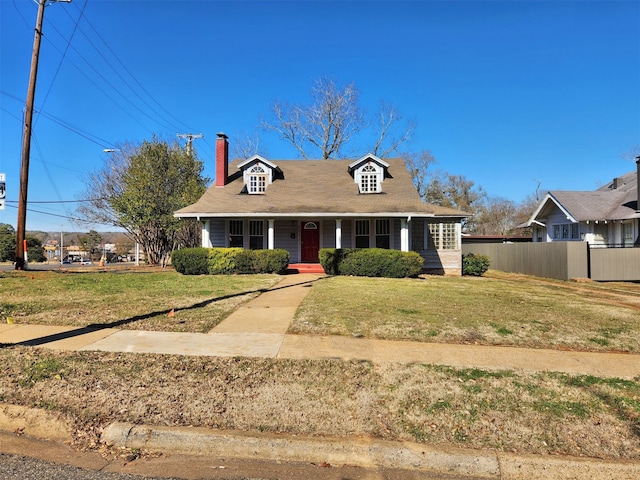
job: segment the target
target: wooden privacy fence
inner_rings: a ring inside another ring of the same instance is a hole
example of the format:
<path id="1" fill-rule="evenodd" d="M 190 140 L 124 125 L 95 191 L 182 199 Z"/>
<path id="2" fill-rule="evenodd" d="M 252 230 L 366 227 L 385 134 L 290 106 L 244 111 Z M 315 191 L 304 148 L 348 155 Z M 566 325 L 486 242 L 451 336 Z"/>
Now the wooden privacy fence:
<path id="1" fill-rule="evenodd" d="M 488 243 L 484 244 L 463 244 L 462 249 L 463 254 L 471 253 L 488 256 L 491 263 L 490 268 L 502 271 L 565 280 L 580 278 L 589 278 L 599 281 L 640 281 L 640 248 L 590 248 L 587 242 L 546 242 L 544 243 L 525 243 L 503 244 Z"/>

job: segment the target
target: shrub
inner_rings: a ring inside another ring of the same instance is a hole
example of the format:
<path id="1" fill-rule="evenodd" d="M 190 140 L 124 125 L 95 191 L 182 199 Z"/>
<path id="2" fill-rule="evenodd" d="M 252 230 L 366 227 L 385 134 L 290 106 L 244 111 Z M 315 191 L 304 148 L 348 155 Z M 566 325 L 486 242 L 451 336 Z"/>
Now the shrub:
<path id="1" fill-rule="evenodd" d="M 325 248 L 319 250 L 319 261 L 325 272 L 329 275 L 339 275 L 339 265 L 345 257 L 357 250 L 353 249 L 345 249 Z"/>
<path id="2" fill-rule="evenodd" d="M 236 260 L 239 255 L 245 250 L 241 248 L 209 248 L 208 269 L 208 273 L 213 275 L 224 274 L 232 274 L 237 273 Z"/>
<path id="3" fill-rule="evenodd" d="M 215 275 L 226 274 L 277 273 L 285 273 L 290 257 L 289 252 L 283 249 L 265 250 L 247 250 L 240 248 L 185 248 L 172 253 L 172 263 L 178 272 L 186 275 L 209 274 Z"/>
<path id="4" fill-rule="evenodd" d="M 208 273 L 208 248 L 196 247 L 198 248 L 185 248 L 173 252 L 171 256 L 171 262 L 177 272 L 186 275 L 199 275 Z"/>
<path id="5" fill-rule="evenodd" d="M 273 250 L 256 250 L 252 251 L 254 256 L 254 267 L 258 273 L 277 273 L 281 274 L 285 273 L 290 259 L 290 255 L 288 251 L 283 249 L 275 249 Z"/>
<path id="6" fill-rule="evenodd" d="M 320 261 L 326 273 L 331 274 L 378 277 L 401 278 L 416 276 L 422 271 L 424 261 L 420 255 L 415 252 L 402 252 L 395 250 L 373 248 L 369 249 L 320 249 Z"/>
<path id="7" fill-rule="evenodd" d="M 462 274 L 472 276 L 482 276 L 488 269 L 490 265 L 490 260 L 488 256 L 484 255 L 476 255 L 472 253 L 469 253 L 462 256 Z"/>

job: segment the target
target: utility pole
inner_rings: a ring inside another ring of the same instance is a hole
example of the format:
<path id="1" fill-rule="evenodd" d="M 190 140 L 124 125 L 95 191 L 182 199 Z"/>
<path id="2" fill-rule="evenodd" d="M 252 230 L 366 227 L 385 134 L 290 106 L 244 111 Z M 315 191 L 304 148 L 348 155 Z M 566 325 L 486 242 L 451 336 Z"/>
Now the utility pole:
<path id="1" fill-rule="evenodd" d="M 72 0 L 38 0 L 38 8 L 30 73 L 25 110 L 21 160 L 20 183 L 18 206 L 18 214 L 16 238 L 16 249 L 15 268 L 18 270 L 27 268 L 27 263 L 25 260 L 25 244 L 26 222 L 27 199 L 30 151 L 35 91 L 40 47 L 42 34 L 42 28 L 45 5 L 61 1 L 69 4 Z"/>
<path id="2" fill-rule="evenodd" d="M 189 133 L 185 134 L 177 134 L 178 139 L 187 139 L 187 153 L 190 157 L 192 153 L 192 143 L 194 139 L 202 138 L 205 136 L 202 134 L 192 134 Z"/>

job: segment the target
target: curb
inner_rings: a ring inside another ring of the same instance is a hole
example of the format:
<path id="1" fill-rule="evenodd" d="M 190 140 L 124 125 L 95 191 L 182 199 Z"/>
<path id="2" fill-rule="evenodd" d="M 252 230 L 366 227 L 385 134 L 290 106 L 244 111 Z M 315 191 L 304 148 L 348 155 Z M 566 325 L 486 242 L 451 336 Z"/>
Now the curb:
<path id="1" fill-rule="evenodd" d="M 336 465 L 345 465 L 421 471 L 426 473 L 466 477 L 509 480 L 633 480 L 640 478 L 640 462 L 628 461 L 602 461 L 598 459 L 555 456 L 524 455 L 448 447 L 438 447 L 408 442 L 398 442 L 370 439 L 344 439 L 318 437 L 259 435 L 197 427 L 155 427 L 116 422 L 106 427 L 100 439 L 104 442 L 119 447 L 144 449 L 190 455 L 209 455 L 216 454 L 234 458 L 257 459 L 287 462 L 326 463 Z"/>
<path id="2" fill-rule="evenodd" d="M 634 480 L 640 478 L 640 462 L 627 460 L 605 461 L 593 458 L 544 455 L 517 454 L 443 446 L 439 447 L 411 442 L 398 442 L 366 438 L 315 437 L 253 433 L 197 427 L 157 427 L 120 422 L 114 422 L 105 428 L 101 436 L 101 441 L 112 446 L 132 449 L 136 448 L 176 455 L 207 456 L 223 456 L 229 458 L 273 461 L 356 466 L 366 468 L 387 468 L 478 479 L 529 480 Z M 61 418 L 45 410 L 0 403 L 0 431 L 65 444 L 71 439 L 71 429 Z"/>
<path id="3" fill-rule="evenodd" d="M 397 442 L 369 439 L 342 439 L 319 437 L 259 435 L 233 431 L 226 431 L 197 427 L 155 427 L 116 422 L 103 430 L 101 439 L 104 443 L 118 447 L 144 449 L 151 451 L 170 451 L 177 454 L 196 455 L 222 454 L 228 457 L 252 459 L 268 459 L 273 461 L 319 463 L 324 462 L 334 465 L 349 465 L 363 467 L 378 467 L 421 471 L 478 478 L 500 478 L 500 467 L 496 453 L 454 448 L 441 448 L 408 442 Z"/>

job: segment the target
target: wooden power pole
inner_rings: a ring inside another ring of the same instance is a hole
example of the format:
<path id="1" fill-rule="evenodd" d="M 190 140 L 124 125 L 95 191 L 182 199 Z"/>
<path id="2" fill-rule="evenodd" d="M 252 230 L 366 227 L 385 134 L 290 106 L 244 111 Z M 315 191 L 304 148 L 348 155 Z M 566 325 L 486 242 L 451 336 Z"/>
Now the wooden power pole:
<path id="1" fill-rule="evenodd" d="M 18 205 L 18 214 L 16 238 L 16 249 L 15 268 L 19 270 L 28 268 L 25 259 L 25 244 L 26 222 L 27 198 L 30 154 L 30 149 L 35 93 L 39 54 L 42 34 L 42 28 L 45 6 L 49 3 L 54 3 L 58 1 L 68 3 L 72 0 L 38 0 L 38 9 L 30 73 L 25 109 L 24 124 L 21 159 L 20 182 Z"/>
<path id="2" fill-rule="evenodd" d="M 192 153 L 192 143 L 194 139 L 203 138 L 203 134 L 193 134 L 187 133 L 189 134 L 177 134 L 177 137 L 181 139 L 187 139 L 187 153 L 190 157 Z"/>

